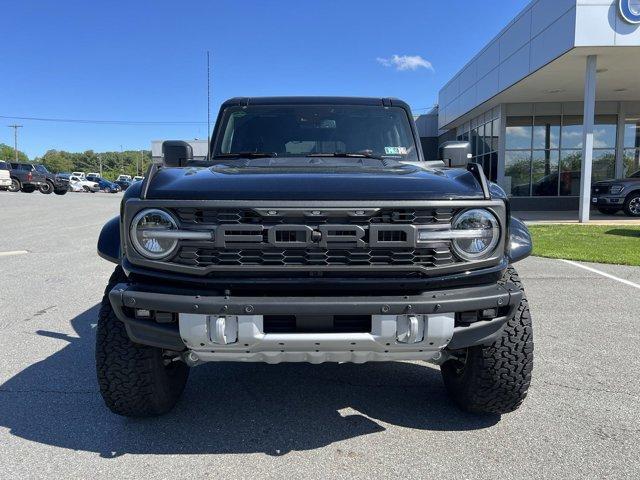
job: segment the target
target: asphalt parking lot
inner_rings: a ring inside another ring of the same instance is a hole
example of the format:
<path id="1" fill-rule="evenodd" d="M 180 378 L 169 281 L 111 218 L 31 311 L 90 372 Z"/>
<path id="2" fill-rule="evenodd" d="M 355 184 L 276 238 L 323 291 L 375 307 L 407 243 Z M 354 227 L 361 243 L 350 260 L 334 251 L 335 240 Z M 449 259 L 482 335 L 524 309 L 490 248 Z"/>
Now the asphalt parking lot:
<path id="1" fill-rule="evenodd" d="M 0 192 L 0 478 L 136 478 L 182 478 L 187 477 L 252 478 L 640 478 L 640 362 L 639 355 L 640 289 L 640 268 L 596 265 L 597 269 L 631 282 L 626 284 L 562 261 L 530 258 L 518 266 L 528 293 L 534 320 L 536 352 L 534 378 L 528 399 L 518 412 L 500 417 L 478 417 L 461 413 L 448 401 L 437 369 L 417 362 L 356 365 L 254 364 L 210 364 L 194 369 L 184 396 L 175 411 L 159 419 L 127 420 L 113 415 L 101 403 L 94 372 L 94 328 L 98 304 L 113 266 L 95 255 L 96 238 L 104 221 L 117 214 L 121 194 L 69 194 L 64 197 Z"/>

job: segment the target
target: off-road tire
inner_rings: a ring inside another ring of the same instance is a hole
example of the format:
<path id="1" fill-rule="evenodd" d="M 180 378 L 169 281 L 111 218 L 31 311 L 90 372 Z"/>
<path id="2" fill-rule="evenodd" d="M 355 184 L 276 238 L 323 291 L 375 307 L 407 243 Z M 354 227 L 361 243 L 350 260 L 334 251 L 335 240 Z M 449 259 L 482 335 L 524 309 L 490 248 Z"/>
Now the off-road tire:
<path id="1" fill-rule="evenodd" d="M 36 189 L 36 187 L 31 185 L 27 185 L 25 186 L 23 185 L 20 190 L 24 193 L 33 193 Z"/>
<path id="2" fill-rule="evenodd" d="M 189 366 L 178 360 L 165 365 L 166 360 L 161 349 L 134 343 L 128 337 L 124 323 L 117 318 L 108 299 L 108 292 L 118 283 L 128 281 L 121 267 L 117 267 L 110 279 L 103 298 L 99 315 L 96 336 L 96 367 L 100 392 L 108 408 L 116 414 L 129 417 L 145 417 L 161 415 L 171 410 L 177 402 L 185 387 L 189 372 Z"/>
<path id="3" fill-rule="evenodd" d="M 44 183 L 46 184 L 45 185 L 41 185 L 38 187 L 39 191 L 43 194 L 51 194 L 54 190 L 54 184 L 48 181 Z"/>
<path id="4" fill-rule="evenodd" d="M 616 214 L 619 210 L 619 208 L 610 208 L 600 207 L 596 209 L 602 214 L 607 215 L 612 215 Z"/>
<path id="5" fill-rule="evenodd" d="M 527 300 L 524 296 L 515 313 L 506 323 L 500 336 L 492 345 L 471 347 L 461 351 L 450 352 L 465 360 L 448 360 L 440 367 L 445 385 L 450 396 L 459 407 L 468 412 L 490 414 L 502 414 L 511 412 L 517 409 L 525 399 L 530 384 L 533 365 L 533 338 L 532 323 Z M 503 276 L 502 282 L 513 282 L 524 293 L 524 289 L 516 271 L 513 267 L 509 267 Z"/>
<path id="6" fill-rule="evenodd" d="M 65 195 L 68 191 L 68 189 L 54 189 L 54 194 L 59 195 Z"/>
<path id="7" fill-rule="evenodd" d="M 17 192 L 21 190 L 21 185 L 20 181 L 14 178 L 11 178 L 12 182 L 11 186 L 8 187 L 8 191 L 13 193 Z"/>
<path id="8" fill-rule="evenodd" d="M 627 197 L 624 204 L 624 212 L 627 216 L 634 217 L 640 217 L 640 210 L 638 210 L 638 204 L 640 204 L 640 192 L 634 192 Z"/>

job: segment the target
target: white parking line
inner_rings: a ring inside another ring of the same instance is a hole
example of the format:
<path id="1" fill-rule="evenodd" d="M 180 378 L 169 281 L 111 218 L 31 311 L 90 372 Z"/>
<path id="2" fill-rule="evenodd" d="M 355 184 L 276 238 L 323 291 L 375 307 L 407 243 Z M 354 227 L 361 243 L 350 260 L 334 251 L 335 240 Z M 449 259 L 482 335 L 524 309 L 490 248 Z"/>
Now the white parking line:
<path id="1" fill-rule="evenodd" d="M 640 285 L 625 279 L 620 278 L 602 271 L 596 269 L 588 266 L 584 265 L 568 260 L 561 260 L 561 261 L 569 264 L 589 271 L 603 276 L 619 282 L 635 288 L 640 289 Z"/>
<path id="2" fill-rule="evenodd" d="M 14 251 L 0 252 L 0 257 L 5 256 L 10 256 L 28 254 L 29 252 L 24 250 L 20 250 L 18 251 Z"/>

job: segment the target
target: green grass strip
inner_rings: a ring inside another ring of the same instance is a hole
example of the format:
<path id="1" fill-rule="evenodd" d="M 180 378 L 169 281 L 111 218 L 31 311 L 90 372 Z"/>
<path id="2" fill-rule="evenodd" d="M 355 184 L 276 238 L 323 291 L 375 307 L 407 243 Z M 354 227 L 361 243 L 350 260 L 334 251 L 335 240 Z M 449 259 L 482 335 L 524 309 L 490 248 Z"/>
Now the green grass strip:
<path id="1" fill-rule="evenodd" d="M 540 257 L 555 258 L 591 262 L 640 266 L 640 226 L 567 225 L 534 225 L 529 227 L 533 238 L 534 247 L 533 254 Z"/>

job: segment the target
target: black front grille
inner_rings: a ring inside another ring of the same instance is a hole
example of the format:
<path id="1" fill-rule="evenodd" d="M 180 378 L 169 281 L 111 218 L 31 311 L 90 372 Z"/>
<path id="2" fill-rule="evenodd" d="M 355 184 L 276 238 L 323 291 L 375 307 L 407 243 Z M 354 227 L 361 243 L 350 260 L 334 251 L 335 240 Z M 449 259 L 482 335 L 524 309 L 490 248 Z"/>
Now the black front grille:
<path id="1" fill-rule="evenodd" d="M 175 208 L 174 213 L 183 224 L 188 225 L 252 224 L 293 224 L 297 225 L 309 223 L 318 224 L 331 223 L 336 224 L 340 223 L 361 225 L 376 224 L 409 224 L 416 225 L 439 224 L 450 224 L 455 210 L 448 208 L 426 208 L 422 209 L 408 208 L 389 208 L 377 209 L 370 213 L 366 211 L 361 215 L 349 214 L 330 209 L 315 211 L 316 215 L 305 215 L 301 210 L 299 214 L 291 213 L 287 214 L 276 209 L 272 211 L 273 215 L 264 215 L 255 209 L 247 208 L 219 209 L 207 208 Z M 357 212 L 357 208 L 349 209 L 352 213 Z"/>
<path id="2" fill-rule="evenodd" d="M 435 267 L 444 266 L 454 263 L 454 258 L 447 245 L 436 248 L 412 249 L 235 249 L 220 249 L 196 247 L 182 247 L 173 262 L 184 265 L 199 267 L 222 266 L 353 266 L 408 266 L 415 265 L 423 267 Z"/>

